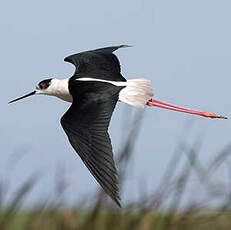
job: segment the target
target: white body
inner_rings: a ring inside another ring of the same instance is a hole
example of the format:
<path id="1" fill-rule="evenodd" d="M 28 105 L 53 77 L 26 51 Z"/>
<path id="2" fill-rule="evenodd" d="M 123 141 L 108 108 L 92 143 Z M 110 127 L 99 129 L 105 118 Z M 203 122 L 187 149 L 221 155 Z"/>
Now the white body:
<path id="1" fill-rule="evenodd" d="M 153 97 L 153 95 L 149 79 L 134 79 L 128 80 L 125 82 L 120 82 L 104 80 L 100 79 L 88 78 L 79 78 L 75 80 L 82 81 L 98 81 L 103 82 L 117 86 L 124 86 L 126 87 L 122 89 L 119 94 L 119 101 L 121 101 L 131 105 L 139 108 L 143 108 L 146 103 Z M 44 94 L 48 95 L 55 96 L 63 100 L 68 102 L 72 102 L 74 100 L 73 99 L 68 89 L 68 80 L 70 79 L 57 80 L 59 79 L 52 79 L 50 85 L 47 89 L 43 90 L 36 90 L 37 95 L 38 94 Z"/>

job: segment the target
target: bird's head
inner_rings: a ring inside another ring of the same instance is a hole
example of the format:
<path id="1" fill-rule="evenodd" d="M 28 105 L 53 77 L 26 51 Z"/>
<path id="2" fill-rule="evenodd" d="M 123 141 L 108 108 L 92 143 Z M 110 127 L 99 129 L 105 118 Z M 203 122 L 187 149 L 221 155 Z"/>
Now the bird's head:
<path id="1" fill-rule="evenodd" d="M 12 103 L 27 97 L 37 94 L 54 95 L 55 93 L 54 94 L 56 87 L 57 83 L 57 79 L 49 78 L 51 79 L 46 79 L 41 81 L 41 83 L 40 81 L 36 87 L 35 91 L 32 92 L 21 97 L 15 99 L 9 102 L 10 103 Z"/>

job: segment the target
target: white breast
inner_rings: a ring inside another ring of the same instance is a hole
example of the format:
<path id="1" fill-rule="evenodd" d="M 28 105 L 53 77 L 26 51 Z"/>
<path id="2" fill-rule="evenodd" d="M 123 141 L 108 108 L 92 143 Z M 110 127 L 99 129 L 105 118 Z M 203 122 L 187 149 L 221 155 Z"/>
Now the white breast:
<path id="1" fill-rule="evenodd" d="M 69 91 L 68 86 L 68 80 L 70 79 L 62 79 L 64 80 L 59 80 L 57 83 L 56 96 L 61 99 L 68 102 L 73 102 L 73 99 Z"/>

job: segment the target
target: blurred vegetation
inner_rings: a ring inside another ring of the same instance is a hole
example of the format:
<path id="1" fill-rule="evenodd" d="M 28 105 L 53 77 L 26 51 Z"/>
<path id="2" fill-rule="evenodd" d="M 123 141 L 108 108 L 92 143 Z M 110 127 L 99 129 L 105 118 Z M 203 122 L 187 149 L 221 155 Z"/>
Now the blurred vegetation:
<path id="1" fill-rule="evenodd" d="M 45 202 L 30 209 L 23 208 L 23 202 L 39 179 L 40 174 L 34 174 L 21 185 L 13 198 L 5 207 L 4 202 L 4 196 L 7 191 L 7 185 L 0 182 L 0 202 L 1 206 L 0 215 L 0 230 L 8 229 L 19 230 L 29 229 L 32 230 L 72 230 L 76 229 L 83 230 L 87 229 L 100 230 L 139 230 L 170 230 L 174 229 L 190 230 L 194 229 L 203 230 L 231 229 L 231 182 L 231 169 L 230 164 L 227 164 L 231 150 L 231 144 L 222 149 L 206 167 L 202 166 L 198 157 L 201 144 L 198 140 L 191 148 L 184 143 L 180 143 L 176 148 L 170 159 L 160 183 L 154 190 L 152 194 L 127 205 L 121 209 L 116 207 L 104 193 L 101 189 L 95 192 L 95 202 L 90 208 L 82 207 L 80 204 L 75 207 L 69 207 L 62 204 L 62 202 Z M 116 160 L 120 178 L 120 187 L 122 191 L 128 169 L 129 161 L 131 157 L 139 129 L 142 122 L 143 113 L 137 113 L 132 121 L 125 120 L 126 124 L 130 123 L 131 130 L 128 133 L 128 138 L 124 143 L 122 150 L 117 154 Z M 186 193 L 189 179 L 192 175 L 197 177 L 200 183 L 200 187 L 197 183 L 191 191 L 195 191 L 196 194 L 200 194 L 200 189 L 203 196 L 197 198 L 193 197 L 187 196 L 187 202 L 183 202 Z M 222 181 L 216 182 L 214 175 L 221 167 L 226 168 L 229 182 L 225 184 Z M 65 189 L 65 182 L 57 175 L 56 191 L 57 201 Z M 214 201 L 215 205 L 211 206 L 209 201 Z M 62 169 L 58 168 L 57 173 L 61 173 Z"/>

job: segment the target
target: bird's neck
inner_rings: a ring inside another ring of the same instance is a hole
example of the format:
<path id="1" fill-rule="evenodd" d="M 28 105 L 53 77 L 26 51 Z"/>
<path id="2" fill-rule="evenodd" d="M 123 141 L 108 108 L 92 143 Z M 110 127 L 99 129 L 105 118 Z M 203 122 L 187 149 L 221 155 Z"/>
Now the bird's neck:
<path id="1" fill-rule="evenodd" d="M 52 87 L 52 95 L 57 97 L 63 100 L 68 102 L 72 102 L 73 100 L 71 95 L 70 94 L 68 86 L 68 82 L 69 78 L 65 79 L 52 79 L 52 83 L 51 81 Z"/>

